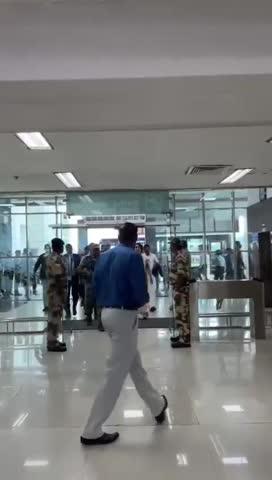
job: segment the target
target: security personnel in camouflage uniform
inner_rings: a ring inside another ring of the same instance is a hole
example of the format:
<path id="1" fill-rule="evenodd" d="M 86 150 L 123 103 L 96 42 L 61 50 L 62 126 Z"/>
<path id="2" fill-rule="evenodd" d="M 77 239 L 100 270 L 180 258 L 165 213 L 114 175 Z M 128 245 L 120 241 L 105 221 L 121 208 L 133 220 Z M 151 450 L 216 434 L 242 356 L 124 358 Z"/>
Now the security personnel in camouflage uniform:
<path id="1" fill-rule="evenodd" d="M 48 281 L 48 288 L 47 292 L 48 296 L 48 323 L 47 346 L 48 351 L 57 352 L 62 352 L 66 351 L 66 344 L 58 340 L 61 328 L 62 317 L 67 295 L 67 277 L 66 266 L 62 255 L 64 247 L 64 242 L 58 238 L 54 238 L 51 243 L 52 245 L 52 253 L 46 257 L 46 274 Z"/>
<path id="2" fill-rule="evenodd" d="M 191 346 L 190 317 L 189 292 L 189 285 L 191 273 L 191 266 L 190 255 L 187 249 L 187 242 L 174 237 L 171 243 L 171 247 L 173 258 L 170 275 L 170 279 L 173 289 L 175 309 L 175 315 L 177 328 L 179 329 L 179 335 L 171 338 L 171 344 L 172 348 L 187 348 Z"/>
<path id="3" fill-rule="evenodd" d="M 81 261 L 78 271 L 81 277 L 84 281 L 85 288 L 84 303 L 87 324 L 91 326 L 93 318 L 93 314 L 94 312 L 94 317 L 97 322 L 98 330 L 104 331 L 104 329 L 101 320 L 101 309 L 97 306 L 96 301 L 95 295 L 94 276 L 94 272 L 96 264 L 100 256 L 100 250 L 99 245 L 95 244 L 90 244 L 89 249 L 89 254 L 84 257 Z"/>

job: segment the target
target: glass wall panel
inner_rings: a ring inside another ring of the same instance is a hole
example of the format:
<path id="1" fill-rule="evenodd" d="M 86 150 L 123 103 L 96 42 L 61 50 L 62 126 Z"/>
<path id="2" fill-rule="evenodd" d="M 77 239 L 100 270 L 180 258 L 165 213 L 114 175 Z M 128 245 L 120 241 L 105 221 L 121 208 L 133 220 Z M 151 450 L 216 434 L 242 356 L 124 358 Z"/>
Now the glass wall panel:
<path id="1" fill-rule="evenodd" d="M 138 231 L 141 243 L 148 242 L 159 261 L 162 273 L 156 280 L 156 301 L 157 311 L 149 315 L 151 323 L 155 318 L 168 317 L 170 322 L 172 302 L 171 288 L 169 288 L 170 240 L 174 235 L 187 240 L 189 250 L 191 254 L 192 276 L 198 280 L 212 280 L 216 277 L 217 251 L 221 251 L 225 261 L 224 279 L 233 278 L 235 274 L 239 277 L 248 277 L 248 253 L 247 206 L 255 202 L 258 197 L 253 190 L 241 189 L 233 191 L 229 190 L 169 192 L 170 202 L 166 203 L 164 195 L 154 199 L 154 195 L 149 192 L 148 202 L 140 203 L 149 207 L 149 199 L 153 207 L 146 212 L 141 210 L 141 214 L 146 215 L 146 225 Z M 55 236 L 61 237 L 65 243 L 71 243 L 75 252 L 83 253 L 85 246 L 92 242 L 99 242 L 102 250 L 116 244 L 116 231 L 110 224 L 102 228 L 82 227 L 81 221 L 85 219 L 82 209 L 81 215 L 67 215 L 66 194 L 52 193 L 33 194 L 1 195 L 0 204 L 0 317 L 18 318 L 43 318 L 43 290 L 39 272 L 33 277 L 33 269 L 39 255 L 44 252 L 44 246 Z M 214 326 L 230 322 L 226 316 L 230 312 L 248 315 L 248 301 L 224 301 L 218 310 L 217 299 L 199 302 L 202 326 L 213 320 Z M 114 214 L 123 214 L 124 192 L 122 192 L 122 203 L 118 203 L 118 211 Z M 84 192 L 79 205 L 84 207 L 84 202 L 91 204 Z M 84 311 L 78 306 L 77 319 L 84 318 Z M 159 213 L 158 202 L 162 197 L 164 213 Z M 227 261 L 232 265 L 233 274 L 227 274 Z M 172 204 L 175 208 L 173 217 L 169 211 Z M 139 200 L 140 192 L 132 196 Z M 239 263 L 244 266 L 242 275 Z M 89 207 L 85 205 L 86 211 L 90 214 Z"/>
<path id="2" fill-rule="evenodd" d="M 27 203 L 27 209 L 28 213 L 38 214 L 49 213 L 55 213 L 56 211 L 56 197 L 50 195 L 46 196 L 40 195 L 35 195 L 37 196 L 30 197 L 28 198 Z"/>
<path id="3" fill-rule="evenodd" d="M 16 312 L 20 312 L 23 307 L 24 303 L 27 298 L 27 292 L 24 281 L 26 254 L 26 244 L 27 246 L 26 233 L 25 198 L 1 198 L 0 201 L 0 319 L 4 319 L 9 318 L 12 313 Z"/>
<path id="4" fill-rule="evenodd" d="M 52 238 L 56 236 L 56 229 L 51 227 L 56 224 L 56 217 L 55 213 L 47 213 L 39 214 L 28 214 L 28 241 L 29 249 L 33 256 L 37 256 L 41 254 L 44 250 L 44 245 L 50 243 Z"/>
<path id="5" fill-rule="evenodd" d="M 207 277 L 209 280 L 217 279 L 218 275 L 218 270 L 216 266 L 220 261 L 224 264 L 224 260 L 219 260 L 219 251 L 221 256 L 224 256 L 229 248 L 233 249 L 233 199 L 231 191 L 220 191 L 222 190 L 206 192 L 203 196 L 203 205 L 205 213 L 206 247 Z M 224 268 L 224 274 L 222 279 L 225 278 L 226 268 Z"/>

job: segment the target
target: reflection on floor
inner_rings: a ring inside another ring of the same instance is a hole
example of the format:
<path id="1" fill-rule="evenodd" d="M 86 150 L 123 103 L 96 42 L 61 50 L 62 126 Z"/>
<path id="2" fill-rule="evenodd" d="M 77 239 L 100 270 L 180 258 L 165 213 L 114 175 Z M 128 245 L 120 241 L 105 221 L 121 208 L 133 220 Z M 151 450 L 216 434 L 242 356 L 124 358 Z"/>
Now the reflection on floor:
<path id="1" fill-rule="evenodd" d="M 272 441 L 272 394 L 271 377 L 272 341 L 215 343 L 194 344 L 191 351 L 173 351 L 169 346 L 167 330 L 153 330 L 139 331 L 139 342 L 144 364 L 155 386 L 168 397 L 169 405 L 166 425 L 157 427 L 148 410 L 138 396 L 130 379 L 126 380 L 125 386 L 113 412 L 107 423 L 108 431 L 118 429 L 121 435 L 120 440 L 112 446 L 89 449 L 80 446 L 79 436 L 98 385 L 102 380 L 109 344 L 107 336 L 98 332 L 88 332 L 65 335 L 69 351 L 64 355 L 45 354 L 43 336 L 0 336 L 0 444 L 1 478 L 9 480 L 49 479 L 54 480 L 120 480 L 124 479 L 177 480 L 270 480 L 272 469 L 271 445 Z M 137 458 L 137 468 L 132 468 L 132 460 Z"/>
<path id="2" fill-rule="evenodd" d="M 21 291 L 21 296 L 17 297 L 12 295 L 9 299 L 0 298 L 0 320 L 9 318 L 10 319 L 24 318 L 47 317 L 43 313 L 42 291 L 40 286 L 37 287 L 37 296 L 31 296 L 31 300 L 27 301 Z M 171 313 L 169 309 L 169 297 L 158 297 L 156 306 L 158 311 L 149 314 L 150 318 L 165 317 L 171 316 Z M 77 315 L 73 318 L 80 320 L 85 317 L 84 313 L 84 309 L 80 306 L 80 302 L 78 302 L 77 311 Z M 72 305 L 72 299 L 71 302 Z"/>

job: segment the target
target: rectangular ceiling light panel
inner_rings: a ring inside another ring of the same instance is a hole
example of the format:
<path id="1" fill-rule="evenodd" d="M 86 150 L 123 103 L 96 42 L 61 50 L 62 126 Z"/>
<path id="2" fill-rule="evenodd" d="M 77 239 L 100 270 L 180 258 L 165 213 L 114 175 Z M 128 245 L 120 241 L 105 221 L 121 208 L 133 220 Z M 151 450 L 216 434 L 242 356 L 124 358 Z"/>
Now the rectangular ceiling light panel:
<path id="1" fill-rule="evenodd" d="M 33 150 L 52 150 L 52 147 L 42 133 L 38 132 L 20 132 L 16 133 L 16 135 L 26 146 L 28 149 Z"/>
<path id="2" fill-rule="evenodd" d="M 72 172 L 54 172 L 55 176 L 68 188 L 80 188 L 81 186 L 77 179 L 75 177 Z"/>
<path id="3" fill-rule="evenodd" d="M 246 168 L 242 169 L 239 169 L 235 170 L 235 171 L 220 182 L 222 184 L 229 184 L 234 183 L 241 179 L 243 177 L 251 172 L 252 172 L 253 169 L 251 168 Z"/>

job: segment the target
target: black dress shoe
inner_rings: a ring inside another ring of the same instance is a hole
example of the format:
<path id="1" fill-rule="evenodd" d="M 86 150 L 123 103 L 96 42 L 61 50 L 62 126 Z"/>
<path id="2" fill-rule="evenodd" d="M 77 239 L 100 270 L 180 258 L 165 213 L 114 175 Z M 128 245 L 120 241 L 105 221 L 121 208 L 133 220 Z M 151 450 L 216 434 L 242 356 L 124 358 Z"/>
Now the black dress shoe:
<path id="1" fill-rule="evenodd" d="M 98 329 L 100 332 L 104 332 L 105 330 L 102 324 L 103 323 L 99 323 L 98 325 Z"/>
<path id="2" fill-rule="evenodd" d="M 164 396 L 166 395 L 162 395 L 162 397 L 164 400 L 165 404 L 161 412 L 158 416 L 155 417 L 155 419 L 158 424 L 162 424 L 165 420 L 166 416 L 165 412 L 168 407 L 168 402 L 166 397 Z"/>
<path id="3" fill-rule="evenodd" d="M 179 340 L 180 341 L 174 342 L 172 342 L 171 345 L 172 348 L 190 348 L 191 346 L 191 344 L 190 343 L 186 343 Z"/>
<path id="4" fill-rule="evenodd" d="M 61 343 L 63 342 L 53 341 L 55 342 L 48 342 L 47 345 L 47 351 L 50 352 L 61 352 L 59 353 L 65 352 L 67 351 L 66 344 Z"/>
<path id="5" fill-rule="evenodd" d="M 177 336 L 173 337 L 175 336 L 170 337 L 170 341 L 174 343 L 174 342 L 178 342 L 180 340 L 180 336 L 179 335 Z"/>
<path id="6" fill-rule="evenodd" d="M 154 306 L 153 305 L 150 309 L 150 313 L 151 311 L 152 313 L 156 311 L 156 307 Z"/>
<path id="7" fill-rule="evenodd" d="M 104 445 L 112 443 L 116 441 L 119 437 L 119 433 L 117 432 L 111 434 L 105 433 L 100 437 L 95 439 L 88 439 L 82 436 L 80 438 L 81 444 L 85 445 L 85 446 Z"/>

